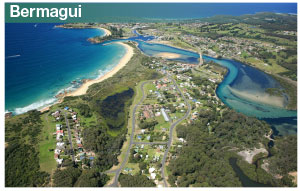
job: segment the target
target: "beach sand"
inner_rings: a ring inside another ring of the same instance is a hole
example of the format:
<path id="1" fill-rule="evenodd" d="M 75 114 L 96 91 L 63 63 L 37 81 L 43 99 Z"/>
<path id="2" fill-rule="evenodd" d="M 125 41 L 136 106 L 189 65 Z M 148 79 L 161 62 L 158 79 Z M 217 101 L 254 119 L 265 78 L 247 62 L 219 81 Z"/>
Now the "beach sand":
<path id="1" fill-rule="evenodd" d="M 198 50 L 190 48 L 185 47 L 185 48 L 178 46 L 174 45 L 172 42 L 164 40 L 162 40 L 154 39 L 146 42 L 151 43 L 156 43 L 165 45 L 174 47 L 180 49 L 186 50 L 197 53 L 198 51 Z"/>
<path id="2" fill-rule="evenodd" d="M 128 45 L 123 43 L 117 42 L 119 44 L 125 47 L 127 51 L 123 58 L 120 61 L 118 65 L 109 72 L 97 79 L 93 80 L 88 80 L 78 89 L 73 92 L 70 92 L 65 95 L 61 96 L 59 96 L 59 100 L 53 104 L 47 106 L 40 109 L 39 110 L 40 112 L 44 112 L 50 110 L 50 107 L 55 104 L 60 103 L 62 102 L 64 97 L 67 96 L 76 96 L 85 94 L 89 86 L 95 83 L 96 83 L 100 82 L 112 76 L 116 73 L 127 64 L 127 63 L 131 58 L 133 55 L 133 48 Z M 105 32 L 104 36 L 110 36 L 112 32 L 107 29 L 101 27 L 97 27 L 97 28 L 102 30 Z"/>
<path id="3" fill-rule="evenodd" d="M 103 36 L 110 36 L 111 34 L 111 32 L 107 29 L 99 27 L 97 27 L 105 32 L 105 35 Z"/>
<path id="4" fill-rule="evenodd" d="M 166 52 L 162 52 L 154 55 L 156 57 L 160 57 L 168 59 L 174 59 L 179 58 L 182 56 L 179 54 Z"/>
<path id="5" fill-rule="evenodd" d="M 199 59 L 199 64 L 202 65 L 204 63 L 201 51 L 199 50 L 197 50 L 189 48 L 185 48 L 174 45 L 172 42 L 163 40 L 154 39 L 150 41 L 147 42 L 150 43 L 156 43 L 165 45 L 173 47 L 180 49 L 187 50 L 193 52 L 198 53 L 200 58 Z M 177 59 L 175 58 L 166 58 L 169 59 Z"/>
<path id="6" fill-rule="evenodd" d="M 69 96 L 79 96 L 85 94 L 90 86 L 95 83 L 98 83 L 113 76 L 115 74 L 127 64 L 133 56 L 134 52 L 132 47 L 126 44 L 119 42 L 115 42 L 125 47 L 126 49 L 126 53 L 123 57 L 119 62 L 117 66 L 116 66 L 110 71 L 97 79 L 91 80 L 86 80 L 86 82 L 82 84 L 79 88 L 74 91 L 66 93 L 65 95 L 60 96 L 58 101 L 55 103 L 51 105 L 44 107 L 38 111 L 43 112 L 48 111 L 52 105 L 62 102 L 64 97 Z"/>
<path id="7" fill-rule="evenodd" d="M 118 65 L 116 66 L 109 72 L 97 79 L 92 80 L 88 80 L 77 89 L 74 91 L 66 94 L 66 96 L 79 96 L 85 94 L 90 86 L 93 84 L 101 82 L 106 79 L 110 78 L 111 77 L 115 74 L 127 64 L 133 55 L 134 53 L 133 48 L 126 44 L 120 42 L 116 42 L 119 44 L 125 47 L 127 50 L 126 54 L 123 57 L 120 61 Z"/>
<path id="8" fill-rule="evenodd" d="M 246 91 L 242 91 L 232 88 L 229 85 L 228 88 L 231 92 L 232 93 L 237 96 L 241 98 L 243 98 L 254 101 L 255 102 L 261 103 L 269 105 L 283 108 L 285 107 L 284 100 L 282 97 L 268 95 L 267 93 L 261 93 L 257 92 L 253 93 Z"/>

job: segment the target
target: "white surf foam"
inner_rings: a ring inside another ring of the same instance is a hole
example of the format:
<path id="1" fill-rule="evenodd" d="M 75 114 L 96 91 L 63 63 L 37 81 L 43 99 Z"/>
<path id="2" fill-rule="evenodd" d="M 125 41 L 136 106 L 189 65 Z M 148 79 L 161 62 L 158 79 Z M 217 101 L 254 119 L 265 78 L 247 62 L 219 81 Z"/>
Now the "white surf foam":
<path id="1" fill-rule="evenodd" d="M 56 102 L 57 100 L 56 98 L 52 98 L 47 100 L 42 100 L 31 104 L 27 106 L 20 108 L 16 108 L 13 112 L 13 113 L 18 115 L 19 114 L 25 113 L 25 112 L 36 109 L 40 109 L 44 107 L 48 106 Z"/>

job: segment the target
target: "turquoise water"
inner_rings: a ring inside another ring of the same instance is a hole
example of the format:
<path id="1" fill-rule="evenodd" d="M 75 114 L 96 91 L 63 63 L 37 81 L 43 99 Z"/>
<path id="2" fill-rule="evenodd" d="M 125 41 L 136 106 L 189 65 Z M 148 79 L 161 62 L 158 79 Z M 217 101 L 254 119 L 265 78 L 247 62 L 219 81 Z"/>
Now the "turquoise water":
<path id="1" fill-rule="evenodd" d="M 6 24 L 5 33 L 6 37 L 5 52 L 5 110 L 13 112 L 15 114 L 20 114 L 32 109 L 36 109 L 53 103 L 58 100 L 54 96 L 65 90 L 72 90 L 80 86 L 80 80 L 87 78 L 97 78 L 113 68 L 116 65 L 126 52 L 125 48 L 118 44 L 112 44 L 105 46 L 92 44 L 87 41 L 87 38 L 95 36 L 104 35 L 103 31 L 96 29 L 70 29 L 54 28 L 54 24 Z M 76 83 L 70 83 L 76 79 Z"/>
<path id="2" fill-rule="evenodd" d="M 279 107 L 275 107 L 270 105 L 259 103 L 238 97 L 231 92 L 229 88 L 233 88 L 242 91 L 248 90 L 249 92 L 265 94 L 265 90 L 268 88 L 282 88 L 279 83 L 267 74 L 250 66 L 232 60 L 226 59 L 217 59 L 203 55 L 203 59 L 209 61 L 213 61 L 227 68 L 228 68 L 229 72 L 222 82 L 218 87 L 216 92 L 219 98 L 226 104 L 230 107 L 249 116 L 253 116 L 259 118 L 268 118 L 289 117 L 293 117 L 297 115 L 296 111 L 287 110 Z M 160 52 L 167 52 L 179 54 L 182 56 L 177 59 L 173 59 L 171 60 L 181 61 L 189 63 L 198 63 L 199 55 L 196 53 L 172 47 L 166 45 L 156 44 L 151 44 L 143 41 L 138 44 L 138 48 L 146 54 L 152 56 Z"/>
<path id="3" fill-rule="evenodd" d="M 218 59 L 203 55 L 203 59 L 209 61 L 213 61 L 227 68 L 228 72 L 223 81 L 219 85 L 216 91 L 217 95 L 222 101 L 224 103 L 231 108 L 248 116 L 256 117 L 267 121 L 273 129 L 276 135 L 285 135 L 297 133 L 297 111 L 287 110 L 283 108 L 266 104 L 241 97 L 233 93 L 232 90 L 239 92 L 245 92 L 251 95 L 269 96 L 265 91 L 268 88 L 277 88 L 282 89 L 281 85 L 277 81 L 267 74 L 259 70 L 252 67 L 236 61 L 227 59 Z M 137 34 L 139 36 L 128 39 L 138 43 L 138 48 L 147 55 L 151 56 L 155 56 L 155 54 L 162 52 L 167 52 L 181 54 L 180 58 L 171 60 L 197 64 L 199 56 L 197 53 L 160 44 L 149 43 L 146 41 L 153 39 L 150 35 L 146 38 Z M 288 96 L 285 96 L 282 100 L 285 105 L 288 101 Z M 142 40 L 138 39 L 142 37 Z"/>
<path id="4" fill-rule="evenodd" d="M 113 68 L 119 61 L 126 52 L 123 46 L 113 43 L 106 42 L 102 44 L 95 45 L 87 42 L 87 38 L 103 34 L 102 31 L 95 29 L 66 29 L 54 28 L 54 24 L 39 24 L 36 28 L 31 24 L 6 24 L 6 56 L 5 60 L 6 64 L 5 71 L 5 107 L 7 111 L 11 111 L 16 114 L 23 113 L 31 109 L 35 109 L 57 101 L 54 96 L 65 89 L 70 90 L 80 87 L 80 83 L 70 84 L 74 80 L 79 81 L 85 78 L 95 78 L 103 74 Z M 224 59 L 217 59 L 206 56 L 202 56 L 206 60 L 211 60 L 229 69 L 228 73 L 216 91 L 217 95 L 225 104 L 239 112 L 262 119 L 267 120 L 275 130 L 278 130 L 278 135 L 292 134 L 297 132 L 297 111 L 291 111 L 282 108 L 260 103 L 238 96 L 232 92 L 232 89 L 242 92 L 246 91 L 251 94 L 265 94 L 266 88 L 282 88 L 279 83 L 267 74 L 247 65 L 232 60 Z M 165 52 L 180 54 L 180 58 L 171 60 L 197 64 L 199 56 L 197 53 L 160 44 L 147 43 L 155 37 L 151 36 L 141 36 L 134 31 L 136 36 L 126 39 L 112 41 L 134 41 L 138 43 L 138 48 L 147 55 L 154 56 L 158 53 Z M 286 104 L 288 98 L 287 97 L 283 100 Z M 21 36 L 18 31 L 23 30 Z"/>

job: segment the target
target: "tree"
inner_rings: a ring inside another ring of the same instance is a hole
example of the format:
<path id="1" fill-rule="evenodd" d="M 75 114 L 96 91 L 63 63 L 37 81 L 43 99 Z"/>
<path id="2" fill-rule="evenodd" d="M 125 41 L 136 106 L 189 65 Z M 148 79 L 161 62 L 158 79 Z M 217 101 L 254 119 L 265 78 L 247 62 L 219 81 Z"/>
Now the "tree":
<path id="1" fill-rule="evenodd" d="M 81 174 L 81 170 L 77 168 L 71 167 L 69 167 L 63 170 L 56 170 L 53 176 L 53 181 L 55 186 L 58 187 L 73 187 L 77 180 Z"/>
<path id="2" fill-rule="evenodd" d="M 106 174 L 102 174 L 98 171 L 95 169 L 91 169 L 87 170 L 84 170 L 80 177 L 79 177 L 77 181 L 76 186 L 81 187 L 103 187 L 109 179 L 109 178 Z"/>
<path id="3" fill-rule="evenodd" d="M 149 179 L 144 175 L 135 175 L 121 174 L 119 178 L 119 181 L 122 187 L 154 187 L 157 185 L 153 182 L 154 181 Z"/>

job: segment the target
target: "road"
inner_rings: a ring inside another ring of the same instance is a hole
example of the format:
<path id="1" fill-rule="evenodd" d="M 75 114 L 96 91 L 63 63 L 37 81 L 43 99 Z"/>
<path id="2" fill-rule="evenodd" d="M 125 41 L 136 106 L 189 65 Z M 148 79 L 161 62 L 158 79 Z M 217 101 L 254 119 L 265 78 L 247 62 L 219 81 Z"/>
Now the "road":
<path id="1" fill-rule="evenodd" d="M 162 161 L 162 177 L 164 182 L 164 186 L 167 187 L 167 181 L 166 181 L 164 169 L 167 156 L 172 143 L 173 134 L 173 130 L 175 126 L 188 117 L 191 111 L 191 107 L 187 100 L 179 88 L 174 79 L 169 76 L 168 75 L 169 79 L 171 79 L 177 90 L 179 92 L 185 103 L 188 107 L 188 109 L 184 116 L 179 119 L 172 124 L 170 128 L 169 137 L 169 138 L 168 142 L 134 142 L 133 139 L 134 139 L 135 125 L 136 119 L 135 121 L 135 116 L 137 109 L 145 99 L 144 85 L 150 81 L 143 82 L 140 86 L 142 93 L 142 97 L 140 101 L 134 106 L 131 119 L 132 121 L 132 129 L 130 137 L 130 142 L 128 148 L 126 152 L 125 157 L 121 164 L 119 168 L 111 171 L 106 171 L 106 173 L 114 173 L 116 174 L 114 178 L 114 180 L 112 184 L 108 185 L 108 187 L 118 187 L 118 180 L 121 172 L 128 160 L 130 152 L 131 149 L 133 144 L 145 144 L 149 145 L 156 144 L 167 144 L 167 148 L 164 154 Z"/>
<path id="2" fill-rule="evenodd" d="M 68 121 L 66 112 L 64 110 L 64 114 L 67 128 L 68 128 L 68 135 L 70 146 L 72 153 L 71 158 L 72 156 L 72 161 L 75 161 L 74 152 L 72 142 L 72 138 L 71 131 L 69 125 L 69 121 Z"/>
<path id="3" fill-rule="evenodd" d="M 115 172 L 116 173 L 113 183 L 108 187 L 118 187 L 118 179 L 122 170 L 127 162 L 128 158 L 129 158 L 130 150 L 132 147 L 132 146 L 134 143 L 133 138 L 134 140 L 135 124 L 136 126 L 135 121 L 136 121 L 135 118 L 136 111 L 139 105 L 144 101 L 145 97 L 144 89 L 143 89 L 145 84 L 149 82 L 150 81 L 145 81 L 147 82 L 143 82 L 140 87 L 142 91 L 142 97 L 140 101 L 135 105 L 132 114 L 132 129 L 130 137 L 130 142 L 128 148 L 126 152 L 125 157 L 120 166 L 119 169 L 117 169 L 111 172 Z"/>
<path id="4" fill-rule="evenodd" d="M 172 80 L 174 85 L 175 85 L 177 90 L 181 95 L 181 96 L 184 100 L 185 103 L 188 107 L 188 109 L 184 116 L 179 119 L 171 125 L 169 135 L 169 139 L 167 145 L 167 149 L 165 151 L 162 161 L 162 168 L 161 166 L 162 172 L 162 176 L 164 183 L 164 187 L 167 187 L 168 185 L 166 180 L 165 173 L 164 168 L 165 170 L 165 165 L 168 153 L 172 143 L 173 135 L 173 130 L 175 126 L 188 117 L 191 111 L 191 107 L 187 100 L 179 88 L 176 82 L 172 77 L 168 76 L 170 80 Z"/>

